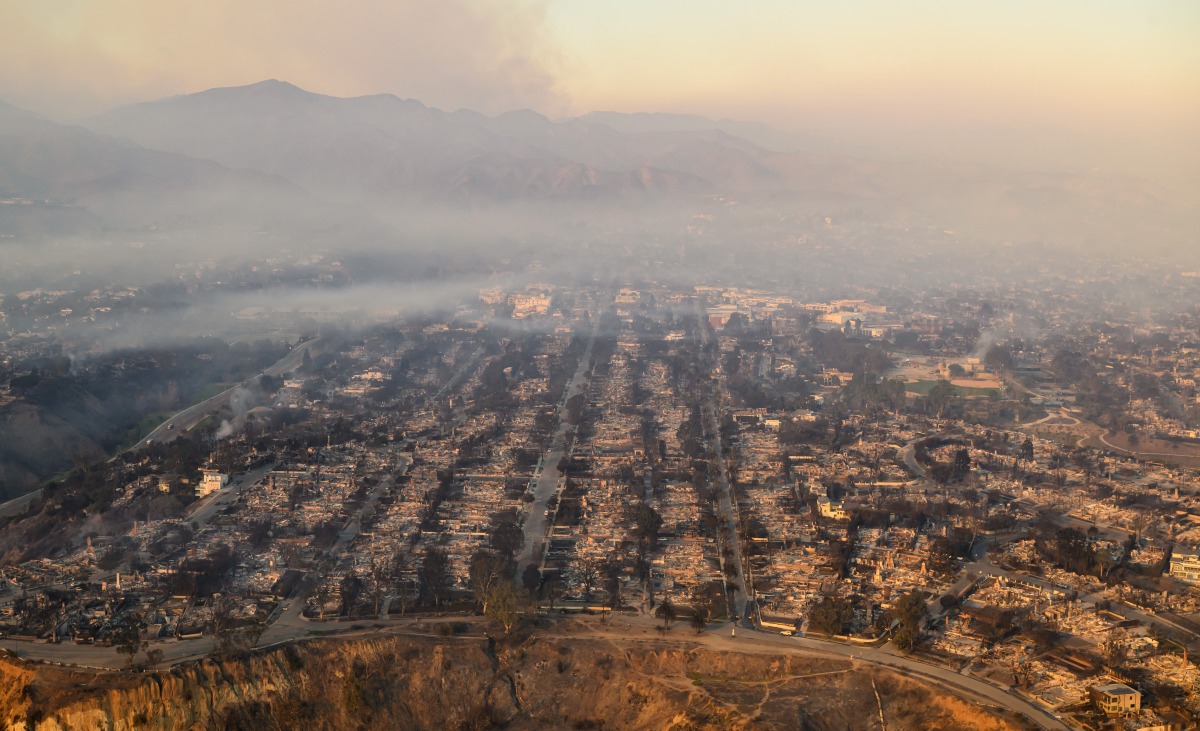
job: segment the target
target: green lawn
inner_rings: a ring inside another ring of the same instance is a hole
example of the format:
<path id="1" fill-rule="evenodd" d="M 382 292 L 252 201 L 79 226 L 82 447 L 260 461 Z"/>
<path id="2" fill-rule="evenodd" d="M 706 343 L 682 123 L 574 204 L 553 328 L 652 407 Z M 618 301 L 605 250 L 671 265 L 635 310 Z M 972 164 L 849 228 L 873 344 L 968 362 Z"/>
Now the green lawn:
<path id="1" fill-rule="evenodd" d="M 922 396 L 927 396 L 930 391 L 937 381 L 931 380 L 922 380 L 914 382 L 905 383 L 905 388 L 907 392 L 915 393 Z"/>
<path id="2" fill-rule="evenodd" d="M 118 453 L 138 443 L 169 418 L 179 411 L 204 401 L 228 389 L 231 384 L 215 383 L 208 386 L 201 391 L 186 405 L 182 405 L 176 410 L 155 412 L 145 415 L 126 433 L 124 438 L 117 448 Z"/>
<path id="3" fill-rule="evenodd" d="M 999 395 L 999 390 L 992 388 L 966 388 L 959 386 L 953 386 L 956 396 L 962 397 Z M 915 393 L 922 396 L 927 396 L 931 390 L 938 381 L 934 380 L 922 380 L 914 382 L 905 383 L 906 392 Z"/>
<path id="4" fill-rule="evenodd" d="M 232 384 L 214 383 L 199 392 L 190 403 L 184 406 L 180 409 L 200 403 L 230 388 Z"/>

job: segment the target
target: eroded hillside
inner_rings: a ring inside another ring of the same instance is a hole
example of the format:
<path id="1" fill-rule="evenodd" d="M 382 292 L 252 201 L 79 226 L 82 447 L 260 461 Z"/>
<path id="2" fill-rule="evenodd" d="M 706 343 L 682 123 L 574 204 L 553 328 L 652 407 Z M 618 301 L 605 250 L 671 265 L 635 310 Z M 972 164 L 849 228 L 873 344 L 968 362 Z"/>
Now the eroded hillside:
<path id="1" fill-rule="evenodd" d="M 325 640 L 287 646 L 229 661 L 208 661 L 150 674 L 93 674 L 0 659 L 0 710 L 6 729 L 48 731 L 71 729 L 330 729 L 771 729 L 858 730 L 879 728 L 880 708 L 889 731 L 944 729 L 1003 731 L 1022 727 L 908 678 L 839 661 L 800 657 L 726 653 L 690 646 L 686 641 L 575 639 L 534 634 L 495 643 L 485 638 L 391 637 L 343 641 Z"/>

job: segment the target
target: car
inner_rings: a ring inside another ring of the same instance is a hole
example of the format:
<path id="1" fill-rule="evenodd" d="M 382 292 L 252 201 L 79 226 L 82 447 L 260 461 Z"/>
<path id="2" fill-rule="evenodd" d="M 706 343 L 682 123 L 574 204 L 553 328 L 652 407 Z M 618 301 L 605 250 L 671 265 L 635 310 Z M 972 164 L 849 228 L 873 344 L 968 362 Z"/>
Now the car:
<path id="1" fill-rule="evenodd" d="M 174 429 L 174 425 L 175 424 L 171 423 L 166 426 L 167 430 L 172 430 Z"/>
<path id="2" fill-rule="evenodd" d="M 783 636 L 787 636 L 788 637 L 793 636 L 793 631 L 789 630 L 785 630 L 781 632 L 782 637 Z"/>

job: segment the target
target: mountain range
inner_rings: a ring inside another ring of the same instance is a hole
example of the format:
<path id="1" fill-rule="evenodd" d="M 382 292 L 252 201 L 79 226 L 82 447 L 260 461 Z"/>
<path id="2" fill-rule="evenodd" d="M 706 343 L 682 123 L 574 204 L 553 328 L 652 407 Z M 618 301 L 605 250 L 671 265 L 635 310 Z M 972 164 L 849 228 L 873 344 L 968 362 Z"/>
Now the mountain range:
<path id="1" fill-rule="evenodd" d="M 387 208 L 443 205 L 477 210 L 513 202 L 646 205 L 717 195 L 831 212 L 854 209 L 858 214 L 1014 239 L 1069 237 L 1079 241 L 1172 235 L 1181 220 L 1195 221 L 1195 209 L 1154 184 L 1124 177 L 1020 171 L 967 163 L 874 160 L 820 152 L 820 140 L 776 133 L 766 126 L 677 115 L 595 113 L 558 122 L 526 109 L 490 117 L 468 110 L 446 112 L 391 95 L 338 98 L 308 92 L 285 82 L 272 80 L 246 86 L 216 89 L 118 108 L 72 126 L 56 124 L 6 105 L 0 106 L 0 196 L 55 200 L 71 206 L 55 215 L 78 226 L 196 225 L 216 221 L 254 226 L 328 228 L 345 221 L 350 210 L 361 220 Z M 13 226 L 13 213 L 0 210 L 0 235 Z"/>

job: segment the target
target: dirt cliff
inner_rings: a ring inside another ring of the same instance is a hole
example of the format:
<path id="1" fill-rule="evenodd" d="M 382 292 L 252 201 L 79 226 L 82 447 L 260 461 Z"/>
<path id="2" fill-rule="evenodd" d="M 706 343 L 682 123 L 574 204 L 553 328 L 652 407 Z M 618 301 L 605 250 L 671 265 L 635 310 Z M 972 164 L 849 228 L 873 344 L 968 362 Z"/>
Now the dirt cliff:
<path id="1" fill-rule="evenodd" d="M 0 718 L 5 728 L 20 731 L 163 729 L 465 729 L 808 729 L 820 731 L 878 729 L 881 709 L 888 731 L 941 729 L 1005 731 L 1022 727 L 908 678 L 835 660 L 717 652 L 678 641 L 594 639 L 528 634 L 498 642 L 482 637 L 394 636 L 352 640 L 320 640 L 298 643 L 229 660 L 199 662 L 152 674 L 92 673 L 29 664 L 10 658 L 0 658 Z"/>

